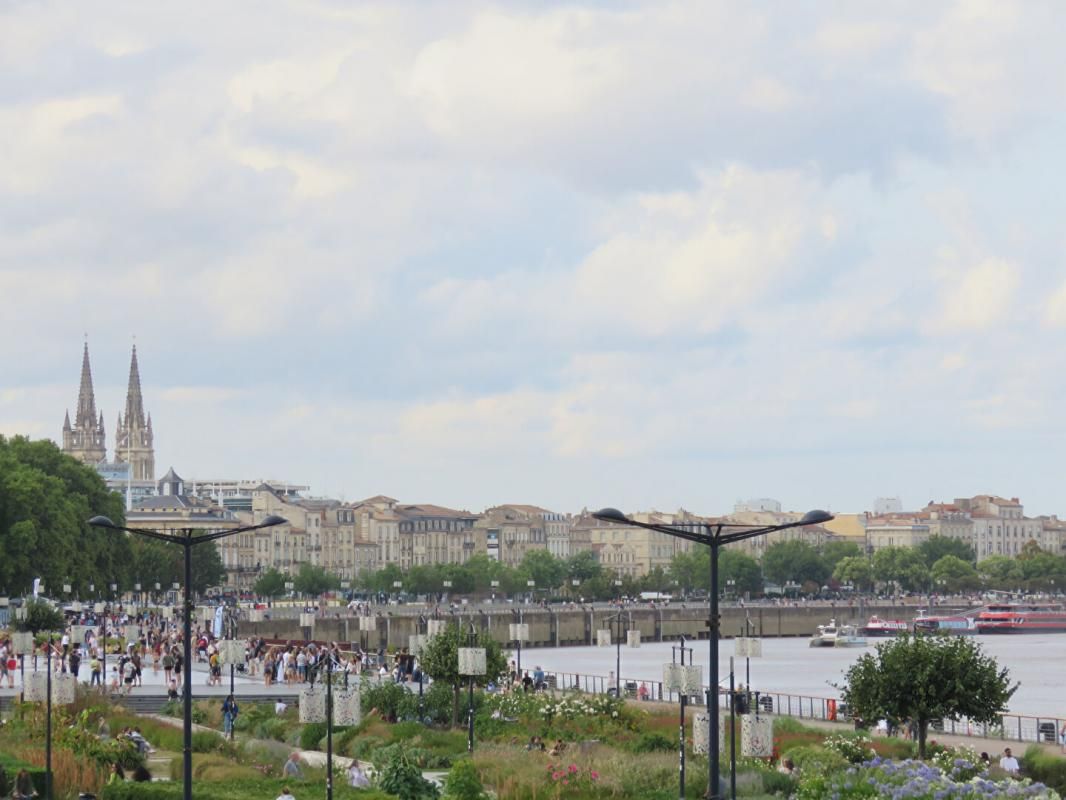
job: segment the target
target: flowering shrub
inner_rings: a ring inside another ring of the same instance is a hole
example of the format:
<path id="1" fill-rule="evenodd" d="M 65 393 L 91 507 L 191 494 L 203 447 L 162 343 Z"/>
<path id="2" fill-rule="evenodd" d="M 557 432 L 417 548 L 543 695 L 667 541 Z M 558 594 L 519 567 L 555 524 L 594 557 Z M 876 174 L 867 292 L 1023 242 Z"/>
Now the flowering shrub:
<path id="1" fill-rule="evenodd" d="M 800 785 L 795 797 L 799 800 L 853 800 L 857 798 L 892 798 L 896 800 L 976 800 L 980 798 L 1027 798 L 1031 800 L 1061 800 L 1058 794 L 1042 784 L 1008 779 L 1000 781 L 991 781 L 983 771 L 969 778 L 964 778 L 968 768 L 960 767 L 958 779 L 933 764 L 912 760 L 898 761 L 882 761 L 878 756 L 866 763 L 851 767 L 844 772 L 801 775 Z"/>
<path id="2" fill-rule="evenodd" d="M 588 695 L 580 693 L 570 692 L 556 696 L 548 693 L 511 692 L 506 694 L 489 695 L 488 706 L 507 718 L 538 717 L 550 721 L 556 718 L 571 720 L 579 717 L 602 716 L 613 718 L 619 718 L 625 706 L 624 701 L 605 695 Z"/>
<path id="3" fill-rule="evenodd" d="M 979 756 L 973 748 L 962 746 L 950 749 L 946 749 L 936 753 L 930 760 L 944 774 L 956 781 L 968 781 L 985 773 L 986 765 L 982 764 Z"/>
<path id="4" fill-rule="evenodd" d="M 876 756 L 870 737 L 863 734 L 847 736 L 837 734 L 827 737 L 823 743 L 824 747 L 839 754 L 850 763 L 859 764 L 869 760 Z"/>
<path id="5" fill-rule="evenodd" d="M 569 794 L 578 794 L 591 789 L 599 778 L 598 772 L 590 768 L 582 769 L 576 764 L 572 763 L 568 765 L 555 765 L 549 764 L 547 768 L 547 782 L 554 791 L 554 797 L 560 797 Z"/>

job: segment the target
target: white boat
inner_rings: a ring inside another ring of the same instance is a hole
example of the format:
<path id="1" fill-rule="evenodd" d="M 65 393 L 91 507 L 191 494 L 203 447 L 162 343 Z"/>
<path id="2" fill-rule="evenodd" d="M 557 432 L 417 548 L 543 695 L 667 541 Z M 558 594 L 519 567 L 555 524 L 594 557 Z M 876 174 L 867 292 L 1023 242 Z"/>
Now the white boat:
<path id="1" fill-rule="evenodd" d="M 850 625 L 843 625 L 838 628 L 834 643 L 834 647 L 865 647 L 867 644 L 867 640 L 860 630 L 854 626 Z"/>
<path id="2" fill-rule="evenodd" d="M 817 631 L 812 636 L 809 642 L 809 647 L 831 647 L 835 646 L 838 633 L 838 628 L 835 619 L 832 619 L 828 625 L 821 625 L 817 626 Z"/>

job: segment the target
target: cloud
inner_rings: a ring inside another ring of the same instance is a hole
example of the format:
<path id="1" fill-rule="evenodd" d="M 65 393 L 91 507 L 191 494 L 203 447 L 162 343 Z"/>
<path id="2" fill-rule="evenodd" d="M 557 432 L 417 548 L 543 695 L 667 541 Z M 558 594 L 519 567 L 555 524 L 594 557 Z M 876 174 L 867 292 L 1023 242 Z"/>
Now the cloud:
<path id="1" fill-rule="evenodd" d="M 988 258 L 950 279 L 945 292 L 943 315 L 940 324 L 948 331 L 961 329 L 980 330 L 1001 325 L 1012 314 L 1014 295 L 1019 283 L 1020 269 L 1018 265 L 998 258 Z"/>

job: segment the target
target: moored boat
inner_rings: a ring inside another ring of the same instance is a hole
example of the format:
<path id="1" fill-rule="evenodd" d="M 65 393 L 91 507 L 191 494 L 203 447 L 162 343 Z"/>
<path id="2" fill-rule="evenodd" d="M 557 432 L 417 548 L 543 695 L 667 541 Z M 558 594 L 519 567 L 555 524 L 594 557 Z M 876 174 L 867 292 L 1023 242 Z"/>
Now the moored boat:
<path id="1" fill-rule="evenodd" d="M 838 628 L 834 643 L 834 647 L 865 647 L 867 643 L 866 637 L 861 633 L 859 629 L 852 625 L 843 625 Z"/>
<path id="2" fill-rule="evenodd" d="M 1052 604 L 1010 603 L 990 605 L 978 614 L 975 621 L 977 632 L 984 634 L 1017 633 L 1057 633 L 1066 632 L 1066 613 L 1061 604 Z"/>
<path id="3" fill-rule="evenodd" d="M 813 634 L 809 642 L 809 647 L 835 647 L 838 630 L 836 620 L 832 619 L 828 625 L 818 625 L 816 633 Z"/>
<path id="4" fill-rule="evenodd" d="M 870 617 L 866 624 L 860 631 L 867 637 L 882 637 L 893 636 L 908 632 L 910 628 L 909 624 L 905 621 L 901 620 L 886 620 L 875 615 Z"/>
<path id="5" fill-rule="evenodd" d="M 973 635 L 978 632 L 974 619 L 970 617 L 958 615 L 948 615 L 944 616 L 928 615 L 921 611 L 914 622 L 914 633 L 919 634 Z"/>

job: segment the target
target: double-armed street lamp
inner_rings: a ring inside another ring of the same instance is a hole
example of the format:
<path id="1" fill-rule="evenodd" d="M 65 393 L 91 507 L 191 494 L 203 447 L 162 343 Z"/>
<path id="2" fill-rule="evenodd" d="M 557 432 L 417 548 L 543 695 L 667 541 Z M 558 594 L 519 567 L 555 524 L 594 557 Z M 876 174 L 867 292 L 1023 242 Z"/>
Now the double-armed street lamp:
<path id="1" fill-rule="evenodd" d="M 790 528 L 821 524 L 834 518 L 824 510 L 810 510 L 798 521 L 770 526 L 755 526 L 721 522 L 696 522 L 671 525 L 639 522 L 628 517 L 616 508 L 603 508 L 591 516 L 602 521 L 647 529 L 709 547 L 710 556 L 709 631 L 709 666 L 710 674 L 707 701 L 709 721 L 709 780 L 707 796 L 710 800 L 720 800 L 719 728 L 719 707 L 717 695 L 719 679 L 718 659 L 720 626 L 718 573 L 719 551 L 725 545 Z"/>
<path id="2" fill-rule="evenodd" d="M 191 622 L 194 607 L 191 593 L 192 577 L 191 551 L 194 546 L 211 542 L 241 533 L 287 524 L 287 520 L 277 515 L 269 515 L 260 524 L 207 532 L 192 527 L 170 531 L 132 528 L 116 524 L 106 516 L 95 516 L 88 521 L 89 525 L 138 535 L 181 546 L 184 557 L 183 670 L 184 683 L 183 690 L 183 800 L 192 800 L 192 700 L 191 677 L 192 669 Z"/>

